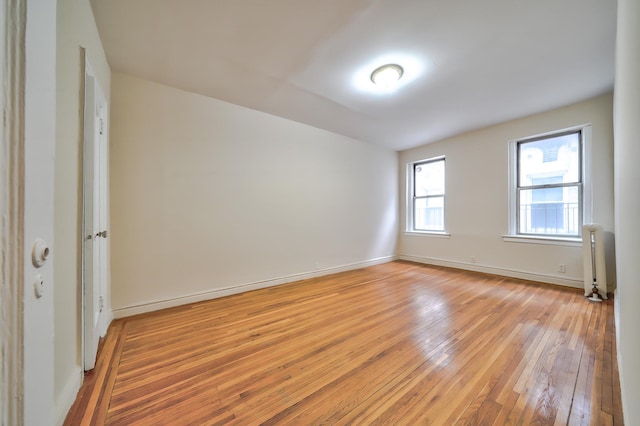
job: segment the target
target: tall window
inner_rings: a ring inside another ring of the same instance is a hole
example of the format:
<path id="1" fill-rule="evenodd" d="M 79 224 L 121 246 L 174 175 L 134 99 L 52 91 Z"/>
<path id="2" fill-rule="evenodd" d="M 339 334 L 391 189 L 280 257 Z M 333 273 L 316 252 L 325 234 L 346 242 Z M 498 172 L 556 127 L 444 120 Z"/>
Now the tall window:
<path id="1" fill-rule="evenodd" d="M 516 141 L 516 177 L 517 181 L 515 190 L 516 214 L 516 233 L 523 235 L 574 237 L 580 236 L 583 218 L 583 161 L 583 128 L 549 135 Z"/>
<path id="2" fill-rule="evenodd" d="M 413 164 L 412 179 L 412 212 L 411 229 L 417 231 L 430 231 L 441 232 L 445 231 L 444 224 L 445 171 L 445 158 L 437 158 L 418 162 Z"/>

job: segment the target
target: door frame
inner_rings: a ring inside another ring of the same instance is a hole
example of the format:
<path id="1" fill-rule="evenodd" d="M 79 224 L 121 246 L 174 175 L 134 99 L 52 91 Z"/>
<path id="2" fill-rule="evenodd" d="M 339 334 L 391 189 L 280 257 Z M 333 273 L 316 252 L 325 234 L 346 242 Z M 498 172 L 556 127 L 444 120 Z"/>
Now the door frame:
<path id="1" fill-rule="evenodd" d="M 0 424 L 24 424 L 24 401 L 22 397 L 24 390 L 23 374 L 24 368 L 24 332 L 22 306 L 24 295 L 25 276 L 24 271 L 24 144 L 24 112 L 25 52 L 18 47 L 24 42 L 26 29 L 26 0 L 0 0 L 1 27 L 0 78 L 2 88 L 0 89 L 2 108 L 7 118 L 3 121 L 0 137 L 0 213 L 5 219 L 0 230 L 0 240 L 3 263 L 1 270 L 3 284 L 0 288 L 0 311 L 6 320 L 0 331 L 0 343 L 3 347 L 6 358 L 4 362 L 8 369 L 0 371 Z"/>
<path id="2" fill-rule="evenodd" d="M 4 424 L 49 424 L 54 415 L 54 397 L 53 327 L 54 318 L 53 299 L 53 261 L 47 248 L 43 258 L 32 256 L 31 245 L 41 239 L 52 246 L 53 242 L 53 181 L 55 158 L 55 122 L 56 0 L 0 0 L 0 20 L 2 29 L 0 37 L 1 79 L 0 100 L 5 118 L 0 123 L 0 213 L 3 217 L 0 242 L 2 253 L 2 300 L 0 307 L 8 320 L 0 325 L 0 342 L 6 355 L 0 368 L 0 422 Z"/>

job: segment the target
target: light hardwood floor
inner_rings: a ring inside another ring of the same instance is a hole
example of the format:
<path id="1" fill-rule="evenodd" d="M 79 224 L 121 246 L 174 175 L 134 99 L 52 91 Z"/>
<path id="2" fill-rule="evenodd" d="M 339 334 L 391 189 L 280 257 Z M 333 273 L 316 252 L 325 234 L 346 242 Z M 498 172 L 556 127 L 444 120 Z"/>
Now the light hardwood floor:
<path id="1" fill-rule="evenodd" d="M 399 261 L 114 321 L 100 350 L 96 369 L 88 375 L 65 424 L 155 425 L 230 424 L 246 425 L 265 424 L 507 425 L 622 424 L 612 300 L 592 304 L 577 290 L 488 275 Z"/>

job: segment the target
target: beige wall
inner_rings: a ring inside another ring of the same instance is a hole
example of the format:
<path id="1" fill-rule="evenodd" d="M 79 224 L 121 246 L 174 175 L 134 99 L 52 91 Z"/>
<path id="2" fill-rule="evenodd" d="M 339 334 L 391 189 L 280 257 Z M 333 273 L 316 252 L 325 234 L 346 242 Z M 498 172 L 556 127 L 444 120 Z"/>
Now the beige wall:
<path id="1" fill-rule="evenodd" d="M 81 149 L 82 139 L 80 131 L 81 115 L 81 82 L 84 77 L 80 59 L 80 46 L 85 47 L 98 81 L 107 97 L 110 90 L 110 70 L 97 31 L 90 5 L 88 0 L 59 0 L 57 11 L 57 64 L 56 71 L 57 97 L 54 212 L 55 252 L 54 264 L 55 278 L 54 312 L 55 324 L 54 363 L 55 367 L 54 388 L 57 420 L 63 419 L 74 400 L 82 378 L 81 339 L 81 272 L 80 265 L 81 253 L 79 243 L 81 239 Z"/>
<path id="2" fill-rule="evenodd" d="M 110 177 L 111 182 L 112 304 L 116 317 L 277 283 L 390 258 L 394 255 L 397 232 L 397 154 L 368 144 L 277 117 L 114 72 L 112 81 Z"/>
<path id="3" fill-rule="evenodd" d="M 640 28 L 637 21 L 640 16 L 640 2 L 633 0 L 619 0 L 616 57 L 615 110 L 615 141 L 616 249 L 618 269 L 618 288 L 616 300 L 616 323 L 618 356 L 621 381 L 623 407 L 627 424 L 638 424 L 640 417 L 640 406 L 637 399 L 640 394 L 640 310 L 638 306 L 640 299 L 640 190 L 638 186 L 640 182 L 640 145 L 638 137 L 640 133 L 640 44 Z"/>
<path id="4" fill-rule="evenodd" d="M 599 97 L 563 108 L 511 121 L 402 152 L 399 157 L 401 196 L 400 217 L 401 227 L 399 253 L 402 257 L 414 260 L 574 286 L 582 286 L 582 248 L 578 246 L 566 246 L 505 242 L 501 237 L 508 233 L 508 147 L 511 140 L 588 123 L 592 123 L 592 152 L 593 222 L 602 224 L 611 239 L 614 226 L 613 213 L 613 165 L 612 94 L 607 94 Z M 408 163 L 442 155 L 446 156 L 446 229 L 451 235 L 449 239 L 404 233 L 406 218 L 406 168 Z M 614 281 L 615 273 L 612 250 L 609 250 L 608 281 Z M 567 265 L 565 274 L 558 271 L 558 264 Z M 475 263 L 470 260 L 473 255 Z"/>

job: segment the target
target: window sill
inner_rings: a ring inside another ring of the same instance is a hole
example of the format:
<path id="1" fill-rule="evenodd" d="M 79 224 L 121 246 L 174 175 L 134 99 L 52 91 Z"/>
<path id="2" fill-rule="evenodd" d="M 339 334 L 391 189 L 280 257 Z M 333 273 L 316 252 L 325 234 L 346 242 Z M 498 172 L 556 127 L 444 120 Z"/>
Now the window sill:
<path id="1" fill-rule="evenodd" d="M 520 235 L 505 235 L 502 237 L 504 242 L 522 243 L 537 244 L 556 245 L 563 246 L 582 247 L 582 238 L 556 237 L 530 236 Z"/>
<path id="2" fill-rule="evenodd" d="M 450 238 L 450 234 L 446 232 L 432 231 L 406 231 L 405 230 L 404 235 L 409 236 L 425 236 L 437 238 L 443 238 L 447 239 Z"/>

